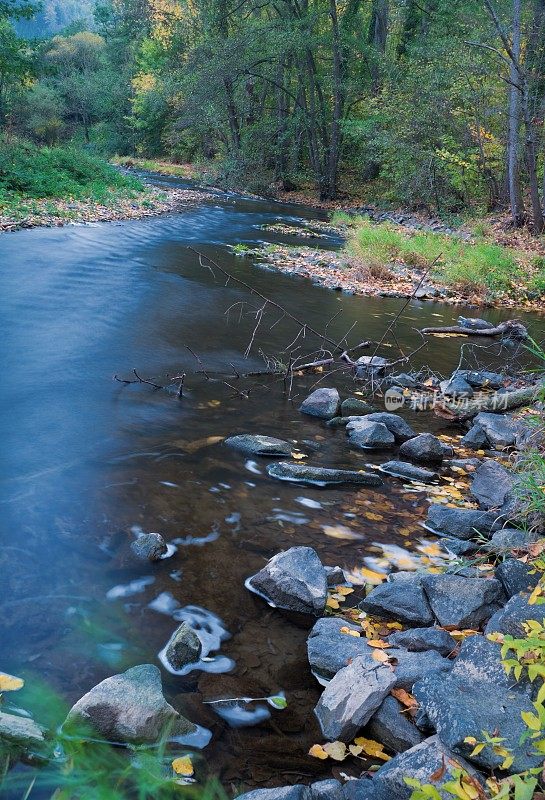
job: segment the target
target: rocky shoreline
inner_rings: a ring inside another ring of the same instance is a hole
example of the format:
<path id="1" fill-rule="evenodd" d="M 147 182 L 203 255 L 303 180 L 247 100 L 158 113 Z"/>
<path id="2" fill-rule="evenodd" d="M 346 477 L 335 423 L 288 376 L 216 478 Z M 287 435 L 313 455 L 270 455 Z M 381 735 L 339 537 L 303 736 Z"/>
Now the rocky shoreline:
<path id="1" fill-rule="evenodd" d="M 545 611 L 540 603 L 545 591 L 545 511 L 529 499 L 527 482 L 517 463 L 530 451 L 542 452 L 542 408 L 538 401 L 531 414 L 508 410 L 521 378 L 488 371 L 458 370 L 436 388 L 447 403 L 472 401 L 478 391 L 488 387 L 486 410 L 465 415 L 465 434 L 447 438 L 414 431 L 402 414 L 372 410 L 364 399 L 342 398 L 334 387 L 316 389 L 301 404 L 299 412 L 339 431 L 350 448 L 385 455 L 377 469 L 347 470 L 308 465 L 288 440 L 241 432 L 222 443 L 245 456 L 266 459 L 269 478 L 314 486 L 382 485 L 384 473 L 429 493 L 430 505 L 423 526 L 437 536 L 445 566 L 386 573 L 363 587 L 355 585 L 339 566 L 323 564 L 314 548 L 296 545 L 275 555 L 245 585 L 273 608 L 296 613 L 308 620 L 307 657 L 311 673 L 324 689 L 314 711 L 324 738 L 309 751 L 309 758 L 329 759 L 332 765 L 350 759 L 366 763 L 360 776 L 255 790 L 238 796 L 243 800 L 451 800 L 489 800 L 521 784 L 529 793 L 519 796 L 530 799 L 540 785 L 545 749 Z M 198 729 L 164 699 L 158 667 L 137 665 L 96 685 L 72 707 L 62 729 L 63 735 L 92 736 L 129 745 L 153 744 L 166 735 L 188 745 Z M 182 620 L 160 654 L 163 665 L 175 675 L 199 667 L 220 647 L 221 634 L 204 642 L 192 620 Z M 48 759 L 56 737 L 29 717 L 0 711 L 0 738 L 22 760 Z M 153 563 L 169 555 L 166 543 L 159 534 L 145 534 L 132 543 L 133 556 Z M 389 390 L 407 398 L 411 375 L 388 375 Z M 194 780 L 190 755 L 183 768 L 172 765 L 180 783 Z M 372 372 L 382 368 L 363 357 L 361 368 Z M 282 709 L 283 697 L 263 698 Z M 0 675 L 0 691 L 9 677 Z M 536 395 L 542 378 L 535 378 Z"/>

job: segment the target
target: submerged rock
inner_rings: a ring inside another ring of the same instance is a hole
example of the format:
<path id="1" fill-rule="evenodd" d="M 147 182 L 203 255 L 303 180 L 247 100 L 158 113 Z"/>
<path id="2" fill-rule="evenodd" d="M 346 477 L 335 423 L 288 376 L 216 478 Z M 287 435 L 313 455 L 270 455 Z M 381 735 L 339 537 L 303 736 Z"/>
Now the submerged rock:
<path id="1" fill-rule="evenodd" d="M 168 552 L 167 544 L 161 534 L 157 533 L 144 533 L 131 543 L 131 549 L 136 556 L 142 560 L 157 561 L 162 559 Z"/>
<path id="2" fill-rule="evenodd" d="M 371 486 L 380 486 L 383 482 L 377 474 L 352 470 L 334 469 L 319 467 L 315 467 L 305 464 L 299 464 L 287 462 L 278 462 L 267 466 L 269 476 L 281 480 L 325 486 L 330 485 L 353 483 Z"/>
<path id="3" fill-rule="evenodd" d="M 407 422 L 400 416 L 396 414 L 387 412 L 377 412 L 365 415 L 364 419 L 384 424 L 393 435 L 398 443 L 404 442 L 416 436 L 415 432 Z"/>
<path id="4" fill-rule="evenodd" d="M 403 752 L 423 741 L 424 737 L 414 723 L 410 721 L 406 713 L 406 708 L 392 696 L 386 696 L 379 708 L 371 718 L 367 726 L 366 733 L 369 737 L 383 744 L 386 749 L 395 753 Z"/>
<path id="5" fill-rule="evenodd" d="M 367 658 L 357 657 L 350 664 L 339 671 L 326 687 L 315 709 L 315 714 L 320 724 L 323 736 L 331 741 L 338 740 L 347 741 L 353 738 L 368 721 L 394 686 L 396 681 L 392 670 L 388 667 L 376 662 L 370 666 Z"/>
<path id="6" fill-rule="evenodd" d="M 477 501 L 480 507 L 485 509 L 500 508 L 505 502 L 509 500 L 514 488 L 514 478 L 511 472 L 497 462 L 489 459 L 479 466 L 474 474 L 470 492 Z"/>
<path id="7" fill-rule="evenodd" d="M 521 736 L 527 729 L 520 712 L 533 710 L 531 699 L 531 686 L 526 679 L 516 682 L 506 673 L 501 660 L 500 646 L 477 634 L 465 639 L 449 675 L 428 675 L 414 687 L 413 692 L 420 706 L 420 711 L 435 728 L 441 741 L 456 753 L 470 759 L 478 765 L 487 769 L 498 769 L 505 757 L 495 753 L 492 747 L 484 747 L 479 754 L 472 755 L 473 745 L 464 741 L 468 737 L 473 737 L 481 742 L 483 731 L 503 739 L 502 746 L 515 756 L 514 762 L 508 771 L 519 772 L 539 765 L 542 756 L 532 754 L 532 741 L 528 740 L 521 744 Z"/>
<path id="8" fill-rule="evenodd" d="M 360 422 L 350 422 L 347 426 L 350 444 L 359 448 L 366 450 L 375 450 L 388 449 L 394 446 L 395 442 L 394 436 L 384 424 L 367 420 L 363 420 Z"/>
<path id="9" fill-rule="evenodd" d="M 363 656 L 370 665 L 378 663 L 373 658 L 373 650 L 367 643 L 366 639 L 361 635 L 362 628 L 339 618 L 329 617 L 318 620 L 310 632 L 307 644 L 308 659 L 311 669 L 318 679 L 328 681 L 340 670 L 345 667 L 356 658 Z M 341 632 L 343 628 L 359 634 L 356 636 Z"/>
<path id="10" fill-rule="evenodd" d="M 241 434 L 230 437 L 225 440 L 225 444 L 247 455 L 272 456 L 286 457 L 291 455 L 293 447 L 289 442 L 277 438 L 260 435 Z"/>
<path id="11" fill-rule="evenodd" d="M 174 670 L 180 670 L 189 664 L 198 662 L 202 653 L 202 644 L 199 638 L 195 632 L 186 622 L 182 622 L 172 636 L 167 645 L 165 655 L 168 662 Z"/>
<path id="12" fill-rule="evenodd" d="M 474 392 L 471 386 L 459 373 L 449 379 L 440 382 L 440 389 L 443 395 L 450 397 L 454 397 L 469 398 L 473 397 Z"/>
<path id="13" fill-rule="evenodd" d="M 409 624 L 424 625 L 431 625 L 433 621 L 433 616 L 422 585 L 422 576 L 416 575 L 410 578 L 383 582 L 377 586 L 360 602 L 359 607 L 371 615 L 384 619 L 389 619 Z"/>
<path id="14" fill-rule="evenodd" d="M 425 524 L 428 529 L 435 533 L 465 540 L 474 538 L 480 534 L 489 536 L 493 530 L 500 526 L 496 514 L 480 510 L 460 508 L 451 508 L 436 504 L 430 504 Z"/>
<path id="15" fill-rule="evenodd" d="M 461 316 L 458 319 L 458 324 L 459 326 L 473 330 L 481 330 L 490 329 L 494 327 L 492 323 L 480 318 L 468 318 Z"/>
<path id="16" fill-rule="evenodd" d="M 263 569 L 249 579 L 248 584 L 250 588 L 261 594 L 274 606 L 298 612 L 316 615 L 323 613 L 327 597 L 327 574 L 315 550 L 309 547 L 293 547 L 288 550 L 275 555 Z"/>
<path id="17" fill-rule="evenodd" d="M 417 628 L 394 632 L 388 639 L 389 644 L 407 649 L 407 650 L 417 652 L 432 650 L 436 651 L 443 656 L 447 656 L 455 650 L 456 646 L 456 642 L 448 632 L 440 628 L 432 627 Z"/>
<path id="18" fill-rule="evenodd" d="M 377 409 L 369 403 L 363 400 L 356 398 L 346 398 L 341 404 L 341 417 L 365 415 L 365 414 L 372 413 Z"/>
<path id="19" fill-rule="evenodd" d="M 299 409 L 302 413 L 323 419 L 330 419 L 339 415 L 340 407 L 340 397 L 337 389 L 331 388 L 319 388 L 314 391 L 304 400 Z"/>
<path id="20" fill-rule="evenodd" d="M 15 746 L 29 750 L 41 749 L 45 745 L 46 739 L 46 729 L 30 718 L 26 717 L 22 717 L 0 711 L 0 753 L 2 749 L 2 743 Z"/>
<path id="21" fill-rule="evenodd" d="M 78 726 L 82 724 L 89 727 L 106 740 L 130 743 L 156 743 L 167 728 L 172 734 L 183 734 L 195 732 L 196 728 L 191 722 L 180 715 L 165 699 L 162 692 L 160 671 L 155 665 L 146 664 L 133 667 L 125 672 L 106 679 L 93 688 L 72 707 L 64 724 L 69 730 L 73 727 L 78 731 Z"/>
<path id="22" fill-rule="evenodd" d="M 417 381 L 410 375 L 406 373 L 401 373 L 396 375 L 392 375 L 387 378 L 385 382 L 387 386 L 392 387 L 412 388 L 416 388 L 418 385 Z"/>
<path id="23" fill-rule="evenodd" d="M 440 464 L 445 456 L 452 453 L 451 447 L 447 449 L 443 443 L 436 437 L 429 433 L 423 433 L 401 444 L 399 452 L 402 457 L 421 463 L 428 464 Z"/>
<path id="24" fill-rule="evenodd" d="M 427 575 L 422 582 L 424 590 L 434 615 L 441 626 L 454 626 L 462 629 L 466 628 L 477 629 L 483 624 L 498 610 L 505 599 L 502 586 L 497 579 L 473 578 L 467 578 L 452 574 Z"/>
<path id="25" fill-rule="evenodd" d="M 393 460 L 385 463 L 380 466 L 380 470 L 385 473 L 390 475 L 412 481 L 424 483 L 431 483 L 439 478 L 438 473 L 414 465 L 407 462 Z"/>
<path id="26" fill-rule="evenodd" d="M 242 795 L 237 796 L 236 800 L 308 800 L 306 795 L 307 787 L 300 785 L 265 789 L 259 789 L 251 791 Z"/>

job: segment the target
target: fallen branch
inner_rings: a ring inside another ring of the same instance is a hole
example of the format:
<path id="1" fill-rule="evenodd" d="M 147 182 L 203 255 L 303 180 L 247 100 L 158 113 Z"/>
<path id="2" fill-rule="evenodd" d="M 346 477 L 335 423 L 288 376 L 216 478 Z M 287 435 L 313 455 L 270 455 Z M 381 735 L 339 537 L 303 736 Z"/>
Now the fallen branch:
<path id="1" fill-rule="evenodd" d="M 474 400 L 468 400 L 450 401 L 445 398 L 443 402 L 435 408 L 435 413 L 439 416 L 460 421 L 464 421 L 473 417 L 480 412 L 502 412 L 509 411 L 534 402 L 540 398 L 545 391 L 545 378 L 539 383 L 500 394 L 495 393 L 485 398 Z"/>
<path id="2" fill-rule="evenodd" d="M 509 338 L 516 339 L 524 339 L 528 338 L 528 332 L 525 326 L 517 320 L 508 320 L 490 328 L 475 329 L 462 326 L 430 327 L 421 329 L 420 332 L 425 335 L 442 333 L 472 336 L 478 336 L 493 337 L 503 335 Z"/>

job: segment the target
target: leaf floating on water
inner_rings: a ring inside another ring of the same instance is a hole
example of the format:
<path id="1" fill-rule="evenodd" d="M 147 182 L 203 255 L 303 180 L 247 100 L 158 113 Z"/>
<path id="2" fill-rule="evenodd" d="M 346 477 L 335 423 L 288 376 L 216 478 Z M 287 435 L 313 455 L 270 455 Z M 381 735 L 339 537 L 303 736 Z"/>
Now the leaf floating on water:
<path id="1" fill-rule="evenodd" d="M 291 457 L 296 460 L 301 460 L 309 457 L 306 454 L 298 452 L 291 452 Z"/>
<path id="2" fill-rule="evenodd" d="M 271 696 L 267 698 L 267 702 L 272 706 L 277 709 L 283 710 L 288 706 L 287 701 L 284 695 L 280 694 L 280 695 Z"/>
<path id="3" fill-rule="evenodd" d="M 346 526 L 338 524 L 339 525 L 326 525 L 322 526 L 322 530 L 327 536 L 338 539 L 347 540 L 360 540 L 364 538 L 363 535 L 357 533 Z"/>
<path id="4" fill-rule="evenodd" d="M 190 777 L 194 775 L 194 769 L 192 761 L 190 755 L 179 757 L 172 761 L 172 768 L 175 774 L 184 777 Z"/>
<path id="5" fill-rule="evenodd" d="M 322 747 L 328 756 L 337 761 L 342 761 L 347 757 L 348 753 L 346 746 L 343 742 L 336 741 L 327 743 Z"/>
<path id="6" fill-rule="evenodd" d="M 21 689 L 24 685 L 24 680 L 20 678 L 10 675 L 6 673 L 0 672 L 0 692 L 9 691 L 16 691 Z"/>
<path id="7" fill-rule="evenodd" d="M 309 749 L 308 755 L 319 759 L 324 760 L 328 758 L 328 754 L 321 745 L 315 744 Z"/>
<path id="8" fill-rule="evenodd" d="M 359 737 L 354 740 L 355 745 L 361 748 L 363 752 L 372 757 L 386 761 L 390 760 L 391 757 L 383 752 L 383 745 L 374 740 L 367 739 L 363 737 Z"/>
<path id="9" fill-rule="evenodd" d="M 210 436 L 195 440 L 191 442 L 187 442 L 180 440 L 174 443 L 185 451 L 191 454 L 203 448 L 217 444 L 223 441 L 225 437 L 221 436 Z"/>

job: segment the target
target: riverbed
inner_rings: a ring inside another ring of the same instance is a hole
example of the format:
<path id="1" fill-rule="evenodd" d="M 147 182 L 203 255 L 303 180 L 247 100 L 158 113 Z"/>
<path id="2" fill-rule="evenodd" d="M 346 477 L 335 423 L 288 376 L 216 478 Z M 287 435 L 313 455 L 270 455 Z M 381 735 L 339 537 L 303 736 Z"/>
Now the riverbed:
<path id="1" fill-rule="evenodd" d="M 222 644 L 221 653 L 235 663 L 229 674 L 193 672 L 184 677 L 163 673 L 165 694 L 193 720 L 213 733 L 210 743 L 195 760 L 198 778 L 216 774 L 228 790 L 303 781 L 330 773 L 330 765 L 307 757 L 308 748 L 321 737 L 311 711 L 321 691 L 307 668 L 305 625 L 271 609 L 244 588 L 244 581 L 278 550 L 294 545 L 311 545 L 326 564 L 355 568 L 377 552 L 375 542 L 412 549 L 425 534 L 420 526 L 426 507 L 424 495 L 410 494 L 393 478 L 380 489 L 322 490 L 275 482 L 265 474 L 266 461 L 253 462 L 224 446 L 219 439 L 243 431 L 292 438 L 315 465 L 360 468 L 373 458 L 347 449 L 345 434 L 299 414 L 296 408 L 318 376 L 302 379 L 287 399 L 281 379 L 235 380 L 235 389 L 252 387 L 247 398 L 215 378 L 215 372 L 263 370 L 266 358 L 279 356 L 298 331 L 274 314 L 261 328 L 248 357 L 244 357 L 256 320 L 245 303 L 260 306 L 248 290 L 201 265 L 191 246 L 320 331 L 329 319 L 328 336 L 337 341 L 352 327 L 350 341 L 379 340 L 404 300 L 353 297 L 266 269 L 232 251 L 231 245 L 306 240 L 264 232 L 261 225 L 327 219 L 319 211 L 217 192 L 201 205 L 180 214 L 134 221 L 30 230 L 0 235 L 0 262 L 3 274 L 2 511 L 3 532 L 0 550 L 0 667 L 33 683 L 42 682 L 68 706 L 103 678 L 139 663 L 159 663 L 157 656 L 177 624 L 172 615 L 183 606 L 198 606 L 220 617 L 231 637 Z M 204 701 L 228 697 L 273 695 L 284 691 L 289 705 L 253 727 L 233 728 Z M 420 343 L 417 327 L 452 324 L 460 313 L 475 315 L 473 310 L 412 300 L 395 328 L 397 337 L 408 350 Z M 177 550 L 155 566 L 137 561 L 128 546 L 139 532 L 159 531 Z M 420 359 L 445 374 L 458 363 L 460 343 L 458 339 L 434 339 Z M 186 373 L 183 398 L 145 384 L 122 384 L 112 376 L 130 377 L 133 370 L 162 384 L 167 376 Z M 53 723 L 62 721 L 62 707 L 53 711 L 44 694 L 35 718 Z M 355 388 L 347 377 L 337 375 L 330 381 L 348 397 Z M 543 326 L 538 315 L 521 315 L 533 335 Z M 478 313 L 494 323 L 513 315 L 495 310 Z M 440 428 L 427 417 L 410 419 L 417 429 Z M 319 240 L 324 248 L 337 249 L 338 239 Z M 164 179 L 170 186 L 189 187 L 189 183 Z"/>

